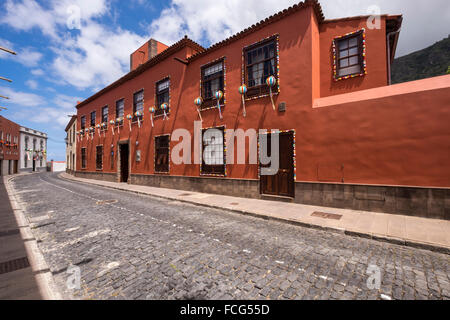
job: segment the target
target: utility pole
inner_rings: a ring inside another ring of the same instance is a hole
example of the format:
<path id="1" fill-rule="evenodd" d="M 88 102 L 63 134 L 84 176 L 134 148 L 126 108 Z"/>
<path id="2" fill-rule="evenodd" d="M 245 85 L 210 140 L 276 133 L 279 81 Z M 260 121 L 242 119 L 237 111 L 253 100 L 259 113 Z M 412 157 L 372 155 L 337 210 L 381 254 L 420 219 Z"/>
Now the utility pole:
<path id="1" fill-rule="evenodd" d="M 13 55 L 17 55 L 18 54 L 14 51 L 0 46 L 0 50 L 3 51 L 4 51 Z M 7 78 L 1 77 L 0 76 L 0 80 L 3 80 L 12 83 L 12 80 Z M 7 110 L 7 108 L 3 107 L 0 106 L 0 111 L 5 110 Z M 9 97 L 1 96 L 0 97 L 9 100 Z"/>
<path id="2" fill-rule="evenodd" d="M 14 55 L 17 55 L 17 53 L 11 50 L 0 46 L 0 50 L 7 52 Z"/>

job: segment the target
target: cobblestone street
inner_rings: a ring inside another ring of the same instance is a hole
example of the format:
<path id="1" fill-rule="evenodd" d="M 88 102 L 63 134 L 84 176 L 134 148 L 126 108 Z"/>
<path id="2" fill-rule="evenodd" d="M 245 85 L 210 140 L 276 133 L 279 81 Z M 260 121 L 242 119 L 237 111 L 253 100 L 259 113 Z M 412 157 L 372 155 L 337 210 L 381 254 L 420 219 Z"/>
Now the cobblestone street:
<path id="1" fill-rule="evenodd" d="M 450 259 L 448 255 L 381 242 L 249 217 L 235 213 L 81 184 L 60 179 L 57 175 L 44 173 L 15 177 L 13 184 L 28 217 L 34 223 L 33 232 L 58 285 L 64 297 L 70 299 L 450 299 Z M 81 267 L 81 290 L 67 290 L 66 281 L 70 275 L 66 271 L 71 264 Z M 370 290 L 367 285 L 367 270 L 371 264 L 381 269 L 381 289 Z"/>

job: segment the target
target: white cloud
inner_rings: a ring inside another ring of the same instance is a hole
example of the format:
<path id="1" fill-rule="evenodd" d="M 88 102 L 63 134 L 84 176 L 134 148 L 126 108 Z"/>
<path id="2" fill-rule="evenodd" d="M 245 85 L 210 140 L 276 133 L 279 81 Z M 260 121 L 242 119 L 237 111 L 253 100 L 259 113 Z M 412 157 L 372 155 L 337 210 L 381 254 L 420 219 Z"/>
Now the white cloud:
<path id="1" fill-rule="evenodd" d="M 185 34 L 197 41 L 205 40 L 211 44 L 222 40 L 281 10 L 299 2 L 298 0 L 281 0 L 277 1 L 261 0 L 247 0 L 243 6 L 242 1 L 234 0 L 221 1 L 199 0 L 172 0 L 169 6 L 149 26 L 151 36 L 160 41 L 171 44 L 177 41 Z M 420 0 L 320 0 L 326 19 L 339 18 L 360 15 L 366 15 L 369 7 L 375 5 L 379 6 L 382 13 L 391 14 L 404 14 L 404 20 L 397 55 L 403 55 L 426 47 L 448 36 L 449 32 L 448 23 L 450 19 L 450 0 L 433 0 L 432 2 Z"/>
<path id="2" fill-rule="evenodd" d="M 39 107 L 45 105 L 45 99 L 40 96 L 35 94 L 17 91 L 9 88 L 4 87 L 0 87 L 0 93 L 1 95 L 9 97 L 8 104 L 17 106 L 30 107 Z"/>
<path id="3" fill-rule="evenodd" d="M 63 109 L 73 112 L 76 105 L 78 101 L 82 101 L 83 99 L 79 97 L 75 97 L 69 96 L 62 94 L 57 94 L 53 101 L 56 106 Z"/>
<path id="4" fill-rule="evenodd" d="M 5 7 L 6 13 L 0 17 L 0 21 L 18 30 L 27 31 L 36 28 L 51 39 L 50 47 L 57 57 L 46 67 L 49 75 L 54 74 L 52 81 L 71 85 L 81 89 L 104 86 L 114 81 L 129 70 L 129 54 L 148 39 L 129 31 L 100 24 L 96 19 L 107 14 L 110 8 L 107 0 L 53 0 L 45 7 L 41 6 L 36 0 L 24 0 L 17 2 L 7 0 Z M 80 7 L 81 29 L 77 32 L 71 33 L 66 24 L 71 17 L 68 9 L 72 6 Z M 20 62 L 34 68 L 41 58 L 36 53 L 28 52 L 29 59 Z M 42 68 L 31 71 L 35 75 L 44 75 Z M 33 19 L 25 19 L 26 16 L 33 16 Z"/>
<path id="5" fill-rule="evenodd" d="M 37 81 L 33 80 L 29 80 L 24 83 L 31 89 L 35 90 L 38 88 L 38 84 Z"/>
<path id="6" fill-rule="evenodd" d="M 31 69 L 31 74 L 37 76 L 41 76 L 45 74 L 43 70 L 41 69 L 33 69 L 32 71 Z"/>

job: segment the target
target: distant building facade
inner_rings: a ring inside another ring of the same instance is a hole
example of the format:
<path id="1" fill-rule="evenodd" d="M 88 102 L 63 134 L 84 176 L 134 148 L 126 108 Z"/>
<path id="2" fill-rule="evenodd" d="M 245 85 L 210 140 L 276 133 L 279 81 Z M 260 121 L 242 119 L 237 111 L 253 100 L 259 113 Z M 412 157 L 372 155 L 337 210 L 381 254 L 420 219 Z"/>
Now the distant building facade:
<path id="1" fill-rule="evenodd" d="M 76 157 L 77 137 L 76 133 L 77 127 L 77 116 L 75 115 L 71 117 L 71 118 L 68 124 L 65 129 L 66 133 L 66 170 L 68 173 L 72 173 L 76 171 Z"/>
<path id="2" fill-rule="evenodd" d="M 18 173 L 19 152 L 20 144 L 19 138 L 20 134 L 20 126 L 17 124 L 7 119 L 0 115 L 0 176 L 12 175 Z"/>
<path id="3" fill-rule="evenodd" d="M 39 131 L 21 126 L 20 129 L 20 172 L 35 172 L 46 171 L 47 163 L 46 165 L 47 153 L 47 141 L 48 137 L 47 134 Z"/>

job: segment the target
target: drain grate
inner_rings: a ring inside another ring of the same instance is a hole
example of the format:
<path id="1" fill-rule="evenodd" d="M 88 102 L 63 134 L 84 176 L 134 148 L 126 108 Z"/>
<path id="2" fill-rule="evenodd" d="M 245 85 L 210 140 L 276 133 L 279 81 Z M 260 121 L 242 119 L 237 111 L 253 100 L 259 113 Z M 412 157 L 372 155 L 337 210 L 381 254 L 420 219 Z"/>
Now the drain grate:
<path id="1" fill-rule="evenodd" d="M 230 204 L 230 205 L 235 206 L 239 205 L 239 203 L 235 202 L 231 203 Z"/>
<path id="2" fill-rule="evenodd" d="M 30 267 L 30 264 L 27 257 L 23 257 L 18 259 L 12 260 L 6 262 L 0 263 L 0 274 L 3 274 L 23 269 Z"/>
<path id="3" fill-rule="evenodd" d="M 10 236 L 11 235 L 15 235 L 20 233 L 20 230 L 18 229 L 11 229 L 13 230 L 0 231 L 0 237 Z"/>
<path id="4" fill-rule="evenodd" d="M 193 194 L 188 193 L 185 193 L 178 195 L 182 197 L 186 196 L 190 196 Z"/>
<path id="5" fill-rule="evenodd" d="M 103 205 L 116 203 L 119 201 L 117 200 L 104 200 L 96 202 L 97 205 Z"/>
<path id="6" fill-rule="evenodd" d="M 339 220 L 342 218 L 342 215 L 328 213 L 320 212 L 315 212 L 311 214 L 311 216 L 316 217 L 322 218 L 326 219 Z"/>

